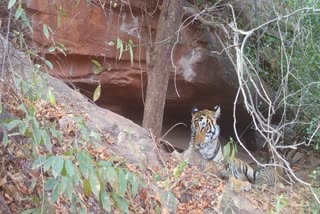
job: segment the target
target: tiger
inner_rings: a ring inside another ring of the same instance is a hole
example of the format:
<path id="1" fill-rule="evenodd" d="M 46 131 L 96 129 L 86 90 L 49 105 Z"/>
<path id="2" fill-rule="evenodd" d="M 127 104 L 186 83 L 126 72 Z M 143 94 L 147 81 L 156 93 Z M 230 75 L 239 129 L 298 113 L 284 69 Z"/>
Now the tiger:
<path id="1" fill-rule="evenodd" d="M 191 138 L 188 150 L 191 151 L 194 149 L 199 151 L 204 159 L 209 161 L 213 161 L 217 164 L 220 171 L 219 174 L 224 177 L 232 176 L 241 181 L 247 181 L 253 184 L 255 184 L 258 179 L 259 182 L 267 183 L 271 185 L 275 182 L 275 176 L 271 172 L 271 170 L 260 169 L 258 170 L 253 169 L 249 164 L 239 159 L 235 158 L 224 157 L 221 144 L 219 140 L 220 128 L 217 122 L 221 114 L 221 110 L 220 106 L 216 106 L 211 110 L 206 109 L 199 111 L 195 106 L 192 110 L 191 131 Z"/>

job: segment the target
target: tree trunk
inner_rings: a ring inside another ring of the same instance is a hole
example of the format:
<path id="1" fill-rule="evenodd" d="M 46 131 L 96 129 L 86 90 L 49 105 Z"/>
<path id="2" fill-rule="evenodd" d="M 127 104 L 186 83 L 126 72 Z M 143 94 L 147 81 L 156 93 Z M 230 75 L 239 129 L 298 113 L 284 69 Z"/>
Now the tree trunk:
<path id="1" fill-rule="evenodd" d="M 152 129 L 154 134 L 159 137 L 161 134 L 165 102 L 170 72 L 173 68 L 170 57 L 174 42 L 177 38 L 176 33 L 178 31 L 183 12 L 181 0 L 164 0 L 161 8 L 162 8 L 158 22 L 156 38 L 155 39 L 155 46 L 151 47 L 148 65 L 148 78 L 146 98 L 143 121 L 143 127 Z"/>

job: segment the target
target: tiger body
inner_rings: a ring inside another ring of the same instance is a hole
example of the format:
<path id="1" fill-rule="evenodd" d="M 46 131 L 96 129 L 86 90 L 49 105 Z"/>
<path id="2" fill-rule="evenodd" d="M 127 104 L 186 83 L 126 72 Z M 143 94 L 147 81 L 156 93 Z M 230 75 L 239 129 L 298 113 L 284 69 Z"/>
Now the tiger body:
<path id="1" fill-rule="evenodd" d="M 235 158 L 224 158 L 221 144 L 219 140 L 220 128 L 218 124 L 217 125 L 217 120 L 220 116 L 220 107 L 216 106 L 213 110 L 214 111 L 205 109 L 200 111 L 196 108 L 193 108 L 192 112 L 191 133 L 191 138 L 189 148 L 189 152 L 194 149 L 198 150 L 201 154 L 203 158 L 209 161 L 214 161 L 218 165 L 220 170 L 218 174 L 223 177 L 228 176 L 230 177 L 230 175 L 241 181 L 247 181 L 251 183 L 255 183 L 258 176 L 258 180 L 263 180 L 266 176 L 264 175 L 266 171 L 262 169 L 260 175 L 258 171 L 254 170 L 250 165 L 243 161 L 239 159 Z M 271 183 L 273 179 L 271 174 L 269 179 Z"/>

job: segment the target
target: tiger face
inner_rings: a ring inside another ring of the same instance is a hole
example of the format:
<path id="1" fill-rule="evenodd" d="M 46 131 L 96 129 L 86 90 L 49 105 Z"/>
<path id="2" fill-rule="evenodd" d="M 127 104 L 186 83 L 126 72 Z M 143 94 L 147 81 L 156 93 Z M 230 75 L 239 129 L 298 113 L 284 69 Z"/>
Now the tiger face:
<path id="1" fill-rule="evenodd" d="M 217 124 L 217 120 L 220 116 L 220 107 L 216 105 L 213 110 L 209 110 L 205 109 L 200 111 L 196 108 L 194 107 L 192 110 L 192 119 L 191 124 L 192 138 L 194 142 L 195 147 L 198 148 L 204 148 L 208 146 L 208 144 L 211 144 L 214 140 L 218 138 L 220 132 L 220 128 Z"/>

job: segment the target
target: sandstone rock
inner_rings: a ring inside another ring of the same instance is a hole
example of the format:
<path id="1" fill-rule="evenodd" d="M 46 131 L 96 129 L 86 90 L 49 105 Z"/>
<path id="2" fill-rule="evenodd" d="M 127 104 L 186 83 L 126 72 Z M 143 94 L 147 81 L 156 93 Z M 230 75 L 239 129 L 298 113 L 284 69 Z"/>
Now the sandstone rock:
<path id="1" fill-rule="evenodd" d="M 29 14 L 32 19 L 34 32 L 32 37 L 35 47 L 50 60 L 54 67 L 50 74 L 79 89 L 83 94 L 92 99 L 94 89 L 101 82 L 101 96 L 97 104 L 129 118 L 139 124 L 142 120 L 147 74 L 147 44 L 154 39 L 155 35 L 159 11 L 157 7 L 159 2 L 139 0 L 130 1 L 130 5 L 124 1 L 114 1 L 110 6 L 109 1 L 103 6 L 98 3 L 87 4 L 86 1 L 82 1 L 77 5 L 76 1 L 67 1 L 52 3 L 48 0 L 33 0 L 27 2 Z M 219 52 L 224 48 L 220 45 L 218 35 L 224 38 L 223 33 L 213 33 L 199 28 L 197 23 L 189 23 L 188 27 L 183 28 L 179 34 L 179 40 L 173 53 L 172 59 L 177 69 L 172 72 L 168 88 L 164 122 L 165 129 L 178 122 L 190 123 L 190 112 L 193 106 L 200 108 L 209 108 L 219 104 L 222 109 L 222 118 L 220 123 L 223 136 L 230 136 L 233 132 L 233 104 L 237 89 L 237 80 L 233 66 L 225 54 L 211 54 L 211 49 Z M 116 43 L 118 38 L 122 40 L 125 46 L 131 39 L 134 45 L 133 52 L 133 65 L 131 65 L 129 51 L 124 51 L 120 59 L 120 52 L 116 45 L 110 46 L 110 42 Z M 247 112 L 239 105 L 237 109 L 237 126 L 243 131 L 251 119 Z M 48 48 L 55 44 L 62 43 L 66 48 L 66 56 L 58 52 L 47 52 Z M 53 40 L 46 39 L 42 29 L 44 23 L 54 31 L 50 36 Z M 183 129 L 184 138 L 180 140 L 180 147 L 187 145 L 189 134 L 189 129 Z M 95 74 L 96 67 L 91 60 L 97 60 L 102 66 L 102 74 Z M 172 132 L 166 138 L 170 140 L 176 134 Z M 152 16 L 147 17 L 144 11 L 144 7 Z M 67 12 L 65 16 L 58 10 Z"/>

